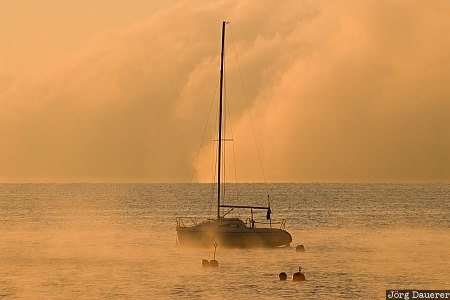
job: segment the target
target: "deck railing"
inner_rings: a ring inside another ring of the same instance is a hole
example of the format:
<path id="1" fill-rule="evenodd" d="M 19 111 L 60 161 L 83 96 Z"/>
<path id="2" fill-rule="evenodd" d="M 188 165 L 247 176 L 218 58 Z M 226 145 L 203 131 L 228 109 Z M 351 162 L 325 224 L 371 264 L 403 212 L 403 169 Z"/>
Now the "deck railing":
<path id="1" fill-rule="evenodd" d="M 194 226 L 198 224 L 198 222 L 195 218 L 191 217 L 177 217 L 176 220 L 177 224 L 176 226 L 177 228 L 181 227 L 185 227 Z M 188 223 L 188 225 L 185 224 Z"/>
<path id="2" fill-rule="evenodd" d="M 255 226 L 258 224 L 263 225 L 263 227 L 274 227 L 274 225 L 278 225 L 280 229 L 285 230 L 285 227 L 286 219 L 277 220 L 265 221 L 257 221 L 250 219 L 252 218 L 247 218 L 245 223 L 247 227 L 251 227 L 252 229 L 252 222 L 254 227 Z"/>
<path id="3" fill-rule="evenodd" d="M 285 227 L 286 219 L 277 220 L 265 221 L 260 221 L 252 220 L 251 218 L 247 218 L 245 224 L 247 227 L 252 228 L 258 225 L 260 225 L 257 227 L 274 227 L 274 226 L 278 227 L 278 224 L 280 229 L 285 230 Z M 176 220 L 176 228 L 183 227 L 197 226 L 200 222 L 194 217 L 177 217 Z M 212 221 L 214 220 L 209 219 L 206 221 Z"/>

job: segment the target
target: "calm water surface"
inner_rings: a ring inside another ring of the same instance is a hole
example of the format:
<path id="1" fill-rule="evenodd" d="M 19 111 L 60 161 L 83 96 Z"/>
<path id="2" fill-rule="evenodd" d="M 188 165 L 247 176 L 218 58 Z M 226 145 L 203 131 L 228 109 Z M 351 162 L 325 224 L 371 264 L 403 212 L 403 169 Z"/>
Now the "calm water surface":
<path id="1" fill-rule="evenodd" d="M 218 247 L 216 259 L 221 263 L 218 269 L 203 269 L 200 262 L 203 258 L 212 259 L 214 249 L 184 249 L 176 246 L 175 217 L 192 215 L 204 218 L 215 215 L 214 208 L 215 198 L 211 185 L 203 184 L 0 184 L 0 298 L 23 299 L 49 298 L 53 299 L 72 298 L 95 299 L 99 298 L 192 299 L 231 299 L 255 297 L 263 299 L 289 298 L 304 299 L 384 299 L 385 289 L 450 289 L 450 283 L 450 185 L 442 184 L 410 185 L 370 184 L 241 184 L 228 187 L 227 203 L 265 205 L 267 192 L 271 195 L 273 218 L 287 218 L 287 229 L 294 236 L 292 245 L 305 244 L 306 253 L 297 253 L 294 247 L 283 249 L 227 249 Z M 299 265 L 305 269 L 307 281 L 298 283 L 289 281 Z M 288 275 L 288 281 L 280 282 L 277 275 L 284 270 Z"/>

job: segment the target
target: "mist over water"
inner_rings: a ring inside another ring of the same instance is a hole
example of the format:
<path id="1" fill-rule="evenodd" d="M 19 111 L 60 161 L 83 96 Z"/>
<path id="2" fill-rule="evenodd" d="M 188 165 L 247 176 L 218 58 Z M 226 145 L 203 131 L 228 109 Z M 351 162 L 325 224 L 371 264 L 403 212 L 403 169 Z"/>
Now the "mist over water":
<path id="1" fill-rule="evenodd" d="M 379 184 L 243 184 L 227 187 L 228 194 L 226 200 L 230 204 L 244 204 L 265 205 L 269 192 L 274 219 L 287 218 L 286 228 L 293 236 L 293 247 L 285 249 L 228 249 L 218 246 L 216 258 L 219 262 L 219 268 L 202 268 L 201 259 L 212 259 L 214 249 L 198 249 L 180 248 L 176 246 L 175 217 L 180 216 L 215 217 L 215 200 L 211 184 L 0 184 L 0 297 L 9 298 L 166 298 L 232 299 L 252 296 L 264 299 L 285 298 L 316 299 L 384 299 L 385 289 L 437 289 L 448 288 L 450 260 L 449 247 L 450 184 L 407 185 Z M 305 269 L 306 282 L 292 282 L 292 275 L 300 265 Z M 304 244 L 306 253 L 296 253 L 294 245 Z M 287 282 L 280 282 L 277 275 L 285 271 L 288 275 Z M 247 212 L 242 212 L 242 219 L 249 217 Z"/>

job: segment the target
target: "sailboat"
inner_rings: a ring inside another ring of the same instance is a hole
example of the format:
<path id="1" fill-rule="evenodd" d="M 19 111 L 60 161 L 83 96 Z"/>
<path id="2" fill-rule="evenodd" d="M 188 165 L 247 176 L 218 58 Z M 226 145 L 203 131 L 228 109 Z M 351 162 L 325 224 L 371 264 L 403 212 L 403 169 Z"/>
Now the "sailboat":
<path id="1" fill-rule="evenodd" d="M 280 228 L 273 228 L 274 223 L 271 219 L 271 210 L 269 200 L 267 206 L 253 206 L 231 205 L 222 204 L 221 193 L 221 176 L 222 138 L 222 116 L 223 106 L 222 102 L 223 94 L 223 84 L 225 28 L 227 22 L 223 21 L 222 26 L 221 60 L 220 73 L 220 89 L 219 112 L 218 141 L 218 147 L 217 202 L 217 219 L 209 219 L 199 223 L 192 218 L 186 217 L 181 217 L 177 218 L 177 241 L 180 246 L 196 246 L 211 247 L 215 244 L 231 247 L 240 247 L 244 248 L 255 247 L 274 247 L 289 246 L 292 241 L 292 236 L 285 229 L 285 219 L 280 222 Z M 247 219 L 246 222 L 238 218 L 227 218 L 226 214 L 220 215 L 220 208 L 239 209 L 250 209 L 251 213 L 251 218 Z M 268 226 L 260 228 L 253 218 L 253 210 L 265 210 L 268 222 Z"/>

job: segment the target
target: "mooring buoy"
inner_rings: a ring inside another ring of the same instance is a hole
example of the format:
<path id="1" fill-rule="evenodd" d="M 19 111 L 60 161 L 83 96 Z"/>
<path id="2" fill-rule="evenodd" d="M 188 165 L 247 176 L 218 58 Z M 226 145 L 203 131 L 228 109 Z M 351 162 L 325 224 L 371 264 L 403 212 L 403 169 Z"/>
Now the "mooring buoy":
<path id="1" fill-rule="evenodd" d="M 281 272 L 279 275 L 279 277 L 280 281 L 284 281 L 287 280 L 287 274 L 285 272 Z"/>
<path id="2" fill-rule="evenodd" d="M 294 273 L 293 276 L 293 281 L 304 281 L 306 280 L 305 276 L 302 272 L 301 273 L 302 269 L 303 268 L 299 267 L 299 272 Z"/>
<path id="3" fill-rule="evenodd" d="M 217 243 L 214 243 L 214 252 L 213 261 L 212 259 L 209 263 L 211 267 L 218 267 L 219 263 L 218 262 L 215 258 L 216 254 L 216 252 L 218 245 Z"/>
<path id="4" fill-rule="evenodd" d="M 210 261 L 209 264 L 210 267 L 218 267 L 219 265 L 218 261 L 213 259 L 213 260 Z"/>
<path id="5" fill-rule="evenodd" d="M 210 265 L 209 261 L 206 259 L 202 259 L 202 267 L 209 267 Z"/>
<path id="6" fill-rule="evenodd" d="M 296 252 L 305 252 L 305 247 L 302 245 L 298 245 L 296 248 Z"/>
<path id="7" fill-rule="evenodd" d="M 205 267 L 218 267 L 219 265 L 218 261 L 215 258 L 216 251 L 218 244 L 216 243 L 214 243 L 214 248 L 215 248 L 214 252 L 214 256 L 213 260 L 208 261 L 207 259 L 202 259 L 202 266 Z"/>

